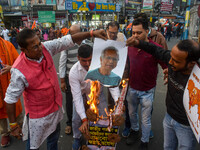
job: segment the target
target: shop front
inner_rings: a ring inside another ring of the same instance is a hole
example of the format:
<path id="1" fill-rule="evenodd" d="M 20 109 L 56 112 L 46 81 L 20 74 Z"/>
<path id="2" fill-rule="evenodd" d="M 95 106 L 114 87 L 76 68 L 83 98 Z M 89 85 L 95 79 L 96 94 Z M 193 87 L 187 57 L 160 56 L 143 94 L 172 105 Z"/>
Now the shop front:
<path id="1" fill-rule="evenodd" d="M 66 6 L 66 10 L 68 10 L 69 15 L 68 20 L 73 24 L 78 23 L 82 25 L 80 26 L 90 27 L 95 29 L 100 28 L 104 28 L 107 23 L 113 20 L 115 15 L 116 5 L 113 3 L 102 3 L 84 2 L 67 2 Z"/>

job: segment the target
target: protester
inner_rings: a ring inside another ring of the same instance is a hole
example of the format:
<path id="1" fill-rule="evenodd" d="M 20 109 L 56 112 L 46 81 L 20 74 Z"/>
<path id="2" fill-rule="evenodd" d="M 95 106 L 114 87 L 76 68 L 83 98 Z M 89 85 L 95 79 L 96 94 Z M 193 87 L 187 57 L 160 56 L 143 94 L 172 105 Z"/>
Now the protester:
<path id="1" fill-rule="evenodd" d="M 92 47 L 88 45 L 81 45 L 78 50 L 78 62 L 74 64 L 70 71 L 69 76 L 69 80 L 73 97 L 73 120 L 72 118 L 73 135 L 74 141 L 72 146 L 73 150 L 78 150 L 81 146 L 82 141 L 81 139 L 82 135 L 81 133 L 87 134 L 88 136 L 88 122 L 85 111 L 86 97 L 90 92 L 90 82 L 84 81 L 86 75 L 90 65 L 92 57 Z M 103 92 L 103 87 L 101 86 L 99 98 L 99 102 L 98 106 L 99 110 L 99 116 L 103 115 L 105 117 L 105 113 L 104 109 L 107 108 L 107 102 L 105 96 Z M 114 100 L 117 101 L 119 96 L 119 91 L 118 87 L 114 88 L 109 88 Z"/>
<path id="2" fill-rule="evenodd" d="M 168 49 L 166 41 L 164 36 L 159 32 L 158 32 L 154 29 L 150 27 L 149 28 L 148 38 L 149 38 L 154 42 L 155 42 L 163 47 L 163 48 Z M 130 125 L 129 114 L 127 114 L 128 112 L 128 105 L 126 108 L 126 114 L 125 127 L 122 133 L 123 138 L 124 137 L 128 137 L 130 133 Z M 146 20 L 148 23 L 148 17 L 146 13 L 137 13 L 136 15 L 135 13 L 134 19 L 142 18 Z M 152 129 L 150 132 L 150 138 L 153 138 L 154 135 Z M 163 29 L 163 26 L 161 26 L 161 29 Z M 152 113 L 153 111 L 153 105 L 152 107 Z M 128 68 L 127 66 L 126 68 Z M 164 30 L 163 31 L 164 33 Z"/>
<path id="3" fill-rule="evenodd" d="M 119 28 L 119 24 L 115 21 L 111 22 L 109 22 L 107 26 L 107 31 L 106 29 L 107 33 L 108 39 L 112 40 L 121 41 L 123 42 L 126 41 L 126 38 L 124 34 L 120 32 L 118 32 Z"/>
<path id="4" fill-rule="evenodd" d="M 12 66 L 11 73 L 12 74 L 11 81 L 7 90 L 5 100 L 7 104 L 7 111 L 9 118 L 10 123 L 15 124 L 15 130 L 11 130 L 11 134 L 13 134 L 20 139 L 21 134 L 20 129 L 16 122 L 14 107 L 17 100 L 23 92 L 25 110 L 26 114 L 23 129 L 23 138 L 24 140 L 28 139 L 27 144 L 27 149 L 38 149 L 45 139 L 47 139 L 47 149 L 52 150 L 58 150 L 57 144 L 59 136 L 60 130 L 60 122 L 63 116 L 62 107 L 62 95 L 60 90 L 58 81 L 57 77 L 57 73 L 53 61 L 52 56 L 63 50 L 67 50 L 68 48 L 73 47 L 75 43 L 79 42 L 86 38 L 93 36 L 101 38 L 106 39 L 106 33 L 102 30 L 80 33 L 73 35 L 68 35 L 61 38 L 46 42 L 42 43 L 34 31 L 30 29 L 23 29 L 18 35 L 17 39 L 22 51 L 20 55 Z"/>
<path id="5" fill-rule="evenodd" d="M 67 125 L 65 129 L 65 133 L 67 134 L 71 134 L 72 126 L 72 107 L 73 109 L 72 100 L 72 96 L 71 89 L 69 83 L 69 72 L 71 68 L 78 60 L 77 56 L 78 52 L 79 44 L 81 44 L 82 41 L 79 41 L 81 42 L 77 44 L 76 43 L 74 47 L 67 49 L 69 50 L 63 51 L 61 52 L 59 64 L 59 73 L 61 84 L 61 90 L 66 93 L 66 105 L 67 117 L 68 119 L 66 123 Z M 69 30 L 70 34 L 73 35 L 81 31 L 80 25 L 74 24 L 76 25 L 72 25 Z"/>
<path id="6" fill-rule="evenodd" d="M 10 70 L 14 62 L 17 58 L 19 54 L 17 52 L 14 46 L 9 42 L 1 38 L 0 39 L 0 63 L 1 67 L 0 72 L 0 91 L 1 96 L 0 97 L 0 133 L 2 137 L 1 138 L 1 146 L 4 147 L 5 147 L 9 145 L 11 140 L 10 137 L 10 133 L 9 135 L 7 120 L 8 116 L 6 110 L 6 104 L 4 101 L 5 93 L 10 81 L 11 76 L 10 74 Z M 16 120 L 18 124 L 22 125 L 23 121 L 22 112 L 22 107 L 20 99 L 17 98 L 15 108 L 14 108 L 16 116 Z M 12 131 L 12 128 L 11 129 Z"/>
<path id="7" fill-rule="evenodd" d="M 163 69 L 167 67 L 161 62 L 157 61 L 158 60 L 154 57 L 148 54 L 141 49 L 140 49 L 133 47 L 128 47 L 128 56 L 130 69 L 129 78 L 129 87 L 127 95 L 128 107 L 131 125 L 130 135 L 128 137 L 126 143 L 129 144 L 133 144 L 139 137 L 139 129 L 138 110 L 138 106 L 140 103 L 141 107 L 141 121 L 142 135 L 141 140 L 140 149 L 145 150 L 148 148 L 149 139 L 151 127 L 151 121 L 152 109 L 155 91 L 156 82 L 158 70 L 158 62 L 162 67 Z M 132 26 L 132 37 L 134 37 L 139 40 L 143 40 L 147 42 L 155 44 L 159 46 L 161 46 L 154 42 L 149 38 L 148 37 L 149 30 L 148 29 L 148 22 L 146 19 L 138 18 L 133 21 Z"/>
<path id="8" fill-rule="evenodd" d="M 195 137 L 189 124 L 185 110 L 183 104 L 183 98 L 184 90 L 191 72 L 195 63 L 197 62 L 200 57 L 200 48 L 199 44 L 189 39 L 181 41 L 173 47 L 171 51 L 170 50 L 166 50 L 153 44 L 134 38 L 136 37 L 132 37 L 127 40 L 127 46 L 134 46 L 145 51 L 146 52 L 152 55 L 157 59 L 162 61 L 168 65 L 168 84 L 166 102 L 167 112 L 163 121 L 164 133 L 164 149 L 166 150 L 185 149 L 189 149 L 194 150 L 196 141 Z"/>

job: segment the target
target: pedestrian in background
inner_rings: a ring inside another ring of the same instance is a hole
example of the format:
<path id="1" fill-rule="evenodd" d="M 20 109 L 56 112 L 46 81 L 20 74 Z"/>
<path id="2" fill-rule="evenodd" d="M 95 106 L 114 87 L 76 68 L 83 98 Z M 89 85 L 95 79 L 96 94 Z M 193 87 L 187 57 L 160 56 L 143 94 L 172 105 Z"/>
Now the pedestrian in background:
<path id="1" fill-rule="evenodd" d="M 55 32 L 52 26 L 49 30 L 49 37 L 48 35 L 49 39 L 50 40 L 56 39 L 55 38 Z"/>

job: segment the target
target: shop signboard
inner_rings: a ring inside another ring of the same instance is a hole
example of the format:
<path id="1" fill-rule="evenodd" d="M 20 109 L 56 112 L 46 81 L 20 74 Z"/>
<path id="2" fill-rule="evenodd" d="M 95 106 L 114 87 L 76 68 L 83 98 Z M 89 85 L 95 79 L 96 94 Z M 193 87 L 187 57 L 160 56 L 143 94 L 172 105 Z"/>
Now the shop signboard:
<path id="1" fill-rule="evenodd" d="M 46 4 L 49 5 L 56 5 L 56 0 L 46 0 Z"/>
<path id="2" fill-rule="evenodd" d="M 27 6 L 28 2 L 27 4 L 27 0 L 21 0 L 21 6 Z"/>
<path id="3" fill-rule="evenodd" d="M 142 4 L 142 0 L 125 0 L 125 11 L 126 15 L 131 16 L 135 14 L 136 12 L 137 14 L 137 9 L 140 8 L 141 4 Z"/>
<path id="4" fill-rule="evenodd" d="M 12 6 L 21 6 L 21 0 L 10 0 L 11 7 Z"/>
<path id="5" fill-rule="evenodd" d="M 3 18 L 3 10 L 1 4 L 0 7 L 0 17 Z"/>
<path id="6" fill-rule="evenodd" d="M 162 11 L 171 12 L 173 7 L 174 0 L 161 0 L 161 4 L 160 11 Z"/>
<path id="7" fill-rule="evenodd" d="M 68 10 L 72 10 L 72 2 L 70 1 L 66 1 L 65 7 L 67 7 L 64 9 Z"/>
<path id="8" fill-rule="evenodd" d="M 46 0 L 31 0 L 31 5 L 45 5 L 46 4 Z"/>
<path id="9" fill-rule="evenodd" d="M 4 7 L 5 6 L 9 6 L 8 0 L 0 0 L 0 5 Z"/>
<path id="10" fill-rule="evenodd" d="M 153 5 L 153 0 L 143 0 L 143 9 L 152 9 Z"/>
<path id="11" fill-rule="evenodd" d="M 121 10 L 121 5 L 117 3 L 116 6 L 116 12 L 120 12 Z"/>
<path id="12" fill-rule="evenodd" d="M 74 2 L 73 0 L 72 5 L 72 10 L 85 11 L 103 11 L 110 12 L 114 12 L 116 11 L 116 7 L 114 3 L 101 3 L 85 2 Z"/>
<path id="13" fill-rule="evenodd" d="M 65 10 L 65 0 L 57 0 L 57 10 Z"/>
<path id="14" fill-rule="evenodd" d="M 53 6 L 51 5 L 33 5 L 33 11 L 53 11 Z"/>
<path id="15" fill-rule="evenodd" d="M 55 23 L 55 11 L 38 11 L 38 22 L 41 23 L 49 23 L 47 22 L 51 23 Z"/>

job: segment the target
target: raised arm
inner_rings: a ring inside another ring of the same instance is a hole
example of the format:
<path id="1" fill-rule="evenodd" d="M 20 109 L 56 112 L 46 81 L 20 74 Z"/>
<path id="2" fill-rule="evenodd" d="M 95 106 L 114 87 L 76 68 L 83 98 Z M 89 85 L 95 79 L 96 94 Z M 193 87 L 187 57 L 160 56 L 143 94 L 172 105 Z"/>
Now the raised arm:
<path id="1" fill-rule="evenodd" d="M 134 38 L 135 37 L 130 37 L 127 41 L 126 43 L 128 43 L 125 45 L 130 46 L 131 46 L 139 48 L 154 56 L 156 59 L 160 60 L 166 64 L 168 65 L 168 63 L 171 57 L 170 55 L 170 51 L 169 50 L 165 50 L 162 48 L 151 43 L 146 42 L 144 41 L 140 41 Z"/>

